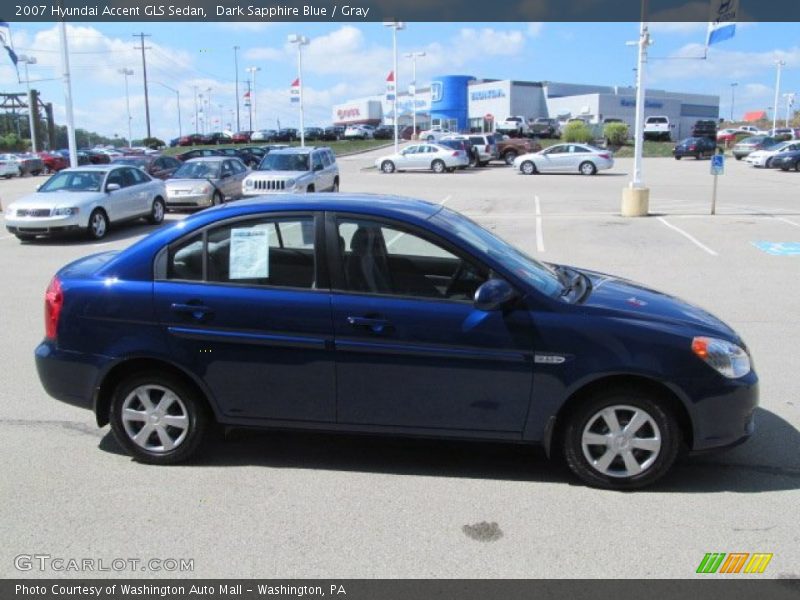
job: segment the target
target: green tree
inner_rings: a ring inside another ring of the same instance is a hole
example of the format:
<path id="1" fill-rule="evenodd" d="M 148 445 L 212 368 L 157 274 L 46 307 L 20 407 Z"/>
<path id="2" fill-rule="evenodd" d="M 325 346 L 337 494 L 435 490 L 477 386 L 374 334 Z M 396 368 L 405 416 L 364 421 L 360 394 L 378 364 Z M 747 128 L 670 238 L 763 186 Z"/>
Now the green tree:
<path id="1" fill-rule="evenodd" d="M 585 123 L 578 121 L 573 121 L 566 125 L 562 133 L 562 137 L 563 141 L 568 142 L 588 143 L 593 141 L 593 135 L 590 127 Z"/>
<path id="2" fill-rule="evenodd" d="M 604 127 L 603 133 L 604 137 L 607 141 L 608 145 L 620 147 L 624 145 L 627 141 L 629 136 L 629 129 L 626 123 L 611 122 L 613 123 L 607 123 Z"/>

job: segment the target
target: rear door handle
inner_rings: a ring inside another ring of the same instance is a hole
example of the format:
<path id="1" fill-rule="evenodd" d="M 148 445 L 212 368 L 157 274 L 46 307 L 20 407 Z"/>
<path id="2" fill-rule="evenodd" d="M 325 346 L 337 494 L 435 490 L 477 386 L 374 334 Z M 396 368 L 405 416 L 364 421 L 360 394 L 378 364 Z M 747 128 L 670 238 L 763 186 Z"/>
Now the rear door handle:
<path id="1" fill-rule="evenodd" d="M 204 320 L 213 313 L 212 309 L 206 306 L 200 304 L 186 303 L 172 303 L 170 307 L 173 312 L 190 316 L 195 320 L 200 321 Z"/>
<path id="2" fill-rule="evenodd" d="M 385 333 L 393 329 L 393 325 L 386 319 L 348 316 L 346 321 L 355 328 L 368 329 L 374 333 L 379 334 Z"/>

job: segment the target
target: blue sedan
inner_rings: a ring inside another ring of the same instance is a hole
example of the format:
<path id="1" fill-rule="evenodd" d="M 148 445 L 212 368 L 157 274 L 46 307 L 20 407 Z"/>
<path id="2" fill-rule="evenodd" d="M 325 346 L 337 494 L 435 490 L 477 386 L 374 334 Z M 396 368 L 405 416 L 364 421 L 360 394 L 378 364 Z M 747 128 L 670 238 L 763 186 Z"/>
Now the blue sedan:
<path id="1" fill-rule="evenodd" d="M 746 345 L 732 329 L 712 315 L 685 302 L 619 278 L 572 267 L 538 262 L 455 211 L 422 201 L 382 196 L 311 195 L 265 200 L 257 198 L 206 210 L 150 235 L 122 252 L 98 253 L 63 267 L 53 278 L 46 293 L 45 338 L 34 352 L 40 380 L 53 398 L 93 410 L 99 427 L 109 423 L 119 442 L 140 462 L 172 464 L 193 456 L 213 425 L 260 427 L 541 443 L 549 454 L 563 457 L 576 476 L 591 486 L 628 490 L 649 485 L 667 472 L 681 449 L 700 451 L 735 445 L 752 434 L 758 383 Z"/>

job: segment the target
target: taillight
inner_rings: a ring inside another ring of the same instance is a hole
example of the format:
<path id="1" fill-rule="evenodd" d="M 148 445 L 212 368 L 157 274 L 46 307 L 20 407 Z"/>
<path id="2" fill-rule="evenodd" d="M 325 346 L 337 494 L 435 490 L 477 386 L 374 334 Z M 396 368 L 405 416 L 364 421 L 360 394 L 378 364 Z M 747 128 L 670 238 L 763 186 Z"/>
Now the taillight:
<path id="1" fill-rule="evenodd" d="M 693 151 L 696 149 L 696 146 L 692 145 L 693 146 L 689 146 L 688 150 Z"/>
<path id="2" fill-rule="evenodd" d="M 599 156 L 604 159 L 610 160 L 610 155 L 605 153 L 600 153 Z"/>
<path id="3" fill-rule="evenodd" d="M 46 291 L 45 298 L 45 334 L 48 339 L 54 340 L 56 339 L 58 323 L 63 305 L 63 294 L 60 280 L 55 276 L 51 281 Z"/>

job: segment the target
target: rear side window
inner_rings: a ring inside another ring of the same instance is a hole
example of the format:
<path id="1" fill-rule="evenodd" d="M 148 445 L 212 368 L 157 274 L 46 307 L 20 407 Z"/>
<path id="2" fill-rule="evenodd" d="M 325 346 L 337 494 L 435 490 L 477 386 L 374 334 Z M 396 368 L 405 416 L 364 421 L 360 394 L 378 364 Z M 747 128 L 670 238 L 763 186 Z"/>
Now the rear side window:
<path id="1" fill-rule="evenodd" d="M 193 236 L 170 249 L 168 254 L 167 269 L 167 278 L 177 280 L 200 281 L 203 279 L 203 241 L 202 234 Z"/>

